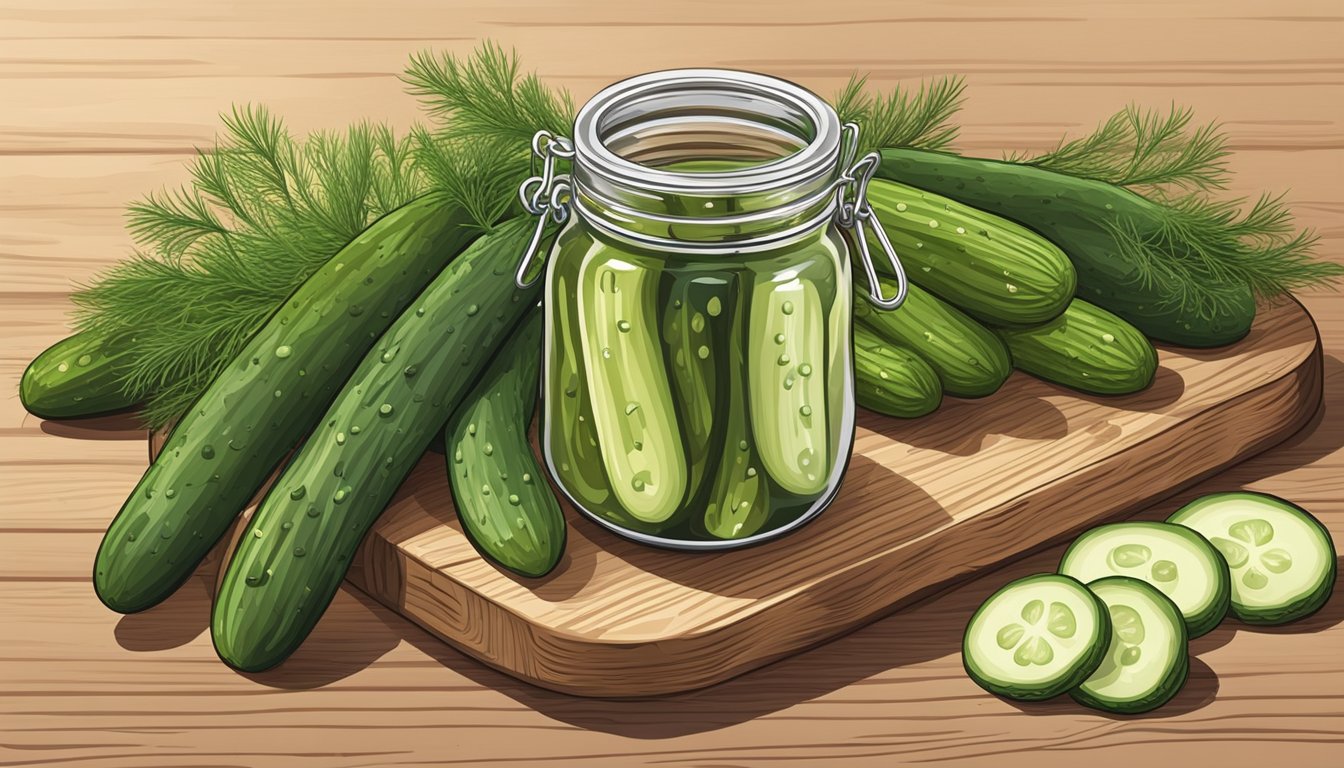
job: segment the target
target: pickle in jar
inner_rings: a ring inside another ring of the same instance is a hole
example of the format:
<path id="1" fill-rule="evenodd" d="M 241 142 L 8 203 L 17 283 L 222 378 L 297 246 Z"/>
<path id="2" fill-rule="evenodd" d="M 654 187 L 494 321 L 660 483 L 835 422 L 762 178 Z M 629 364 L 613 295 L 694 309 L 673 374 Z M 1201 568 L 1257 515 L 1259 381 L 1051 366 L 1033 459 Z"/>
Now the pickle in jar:
<path id="1" fill-rule="evenodd" d="M 816 285 L 788 270 L 780 275 L 760 277 L 751 293 L 747 333 L 748 353 L 746 357 L 749 407 L 753 431 L 767 475 L 786 492 L 802 496 L 816 495 L 825 489 L 830 473 L 830 435 L 827 424 L 826 373 L 826 349 L 827 319 Z"/>
<path id="2" fill-rule="evenodd" d="M 717 271 L 691 271 L 670 275 L 664 282 L 669 284 L 663 312 L 663 340 L 688 465 L 687 499 L 694 499 L 699 492 L 706 473 L 720 458 L 721 446 L 716 443 L 722 420 L 723 368 L 732 364 L 725 354 L 736 332 L 734 319 L 738 303 L 736 295 L 738 280 L 734 273 Z"/>
<path id="3" fill-rule="evenodd" d="M 580 321 L 579 333 L 599 451 L 615 498 L 626 513 L 644 523 L 666 523 L 680 507 L 686 490 L 687 470 L 659 336 L 657 305 L 659 270 L 633 257 L 625 259 L 598 249 L 586 257 L 579 269 L 577 302 Z"/>

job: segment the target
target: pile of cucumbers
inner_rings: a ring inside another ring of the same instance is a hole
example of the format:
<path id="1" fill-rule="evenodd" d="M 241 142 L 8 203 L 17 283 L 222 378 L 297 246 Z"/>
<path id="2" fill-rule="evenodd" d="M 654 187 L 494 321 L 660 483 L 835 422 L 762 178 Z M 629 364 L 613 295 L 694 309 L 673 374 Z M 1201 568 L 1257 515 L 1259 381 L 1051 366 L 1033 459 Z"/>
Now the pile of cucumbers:
<path id="1" fill-rule="evenodd" d="M 1276 497 L 1247 491 L 1207 495 L 1183 507 L 1164 522 L 1124 522 L 1099 526 L 1077 538 L 1064 554 L 1057 573 L 1034 575 L 1012 582 L 989 597 L 971 618 L 963 640 L 963 662 L 968 675 L 985 690 L 1015 700 L 1036 701 L 1067 693 L 1084 706 L 1125 715 L 1149 711 L 1169 701 L 1182 687 L 1189 671 L 1187 641 L 1213 630 L 1229 612 L 1247 625 L 1280 625 L 1306 617 L 1328 602 L 1336 579 L 1337 559 L 1329 531 L 1305 510 Z"/>
<path id="2" fill-rule="evenodd" d="M 110 526 L 96 556 L 93 578 L 99 599 L 119 613 L 148 610 L 180 587 L 254 496 L 274 477 L 227 568 L 213 612 L 212 633 L 221 658 L 239 669 L 257 671 L 279 664 L 303 642 L 338 589 L 362 539 L 436 435 L 443 434 L 450 485 L 465 532 L 486 558 L 525 577 L 542 577 L 559 563 L 566 542 L 564 516 L 526 439 L 539 389 L 540 318 L 537 288 L 518 289 L 510 269 L 530 238 L 532 223 L 517 218 L 478 236 L 467 209 L 430 194 L 383 216 L 318 268 L 261 327 L 176 426 Z M 1139 392 L 1155 377 L 1157 354 L 1141 329 L 1181 343 L 1229 339 L 1238 332 L 1189 325 L 1180 314 L 1155 318 L 1131 289 L 1099 290 L 1106 280 L 1080 208 L 1053 229 L 1025 225 L 977 208 L 994 208 L 951 187 L 960 201 L 902 183 L 907 175 L 922 187 L 949 187 L 940 170 L 950 161 L 892 150 L 868 191 L 869 200 L 902 259 L 912 283 L 904 306 L 888 313 L 856 299 L 853 335 L 857 403 L 879 413 L 911 419 L 936 410 L 944 396 L 979 398 L 997 391 L 1014 368 L 1084 393 L 1110 395 Z M 94 329 L 63 340 L 38 356 L 23 374 L 19 394 L 30 412 L 46 418 L 80 417 L 133 408 L 122 382 L 136 349 L 134 339 L 103 340 Z M 1020 620 L 1054 626 L 1056 602 L 1073 615 L 1073 653 L 1050 654 L 1040 642 L 1011 644 L 1033 665 L 1061 672 L 1048 682 L 1013 683 L 1013 667 L 983 675 L 1009 695 L 1077 688 L 1093 672 L 1111 625 L 1103 604 L 1115 586 L 1088 598 L 1065 574 L 1051 580 L 1040 610 L 1022 608 Z M 1271 558 L 1246 573 L 1281 581 L 1277 555 L 1228 547 L 1221 554 L 1234 569 L 1253 555 Z M 1144 609 L 1153 627 L 1165 604 L 1154 598 Z M 722 515 L 719 524 L 737 531 L 741 522 Z"/>
<path id="3" fill-rule="evenodd" d="M 1138 392 L 1151 384 L 1158 364 L 1154 347 L 1136 327 L 1119 316 L 1075 296 L 1078 276 L 1071 256 L 1043 236 L 1019 224 L 945 197 L 891 180 L 875 179 L 868 188 L 868 199 L 902 261 L 911 285 L 905 304 L 895 311 L 878 310 L 856 295 L 854 338 L 857 403 L 885 415 L 914 418 L 936 410 L 944 394 L 967 398 L 983 397 L 998 390 L 1014 367 L 1042 379 L 1089 394 L 1116 395 Z M 895 291 L 889 276 L 879 278 L 888 296 Z"/>

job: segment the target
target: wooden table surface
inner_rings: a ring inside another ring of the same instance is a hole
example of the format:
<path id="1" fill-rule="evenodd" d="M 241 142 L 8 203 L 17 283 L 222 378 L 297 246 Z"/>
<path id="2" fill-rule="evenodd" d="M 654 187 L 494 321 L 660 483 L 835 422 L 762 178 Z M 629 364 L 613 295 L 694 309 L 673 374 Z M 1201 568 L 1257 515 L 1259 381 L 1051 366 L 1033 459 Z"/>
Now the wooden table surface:
<path id="1" fill-rule="evenodd" d="M 1174 702 L 1147 717 L 1109 718 L 1064 701 L 1016 706 L 981 693 L 960 670 L 959 637 L 971 610 L 1008 578 L 1052 568 L 1060 548 L 1045 550 L 819 648 L 716 687 L 665 699 L 618 702 L 580 699 L 543 691 L 484 668 L 352 589 L 344 589 L 306 646 L 283 668 L 263 675 L 238 675 L 216 660 L 207 631 L 210 573 L 203 572 L 166 603 L 144 614 L 121 617 L 100 606 L 89 585 L 90 564 L 102 531 L 145 465 L 143 434 L 114 419 L 76 426 L 42 422 L 23 413 L 13 389 L 26 361 L 65 332 L 70 287 L 128 253 L 120 212 L 127 201 L 185 178 L 182 162 L 215 133 L 217 112 L 232 102 L 266 102 L 305 131 L 371 115 L 409 124 L 417 112 L 395 78 L 410 52 L 429 47 L 465 52 L 484 36 L 518 48 L 529 66 L 583 98 L 618 76 L 673 66 L 717 65 L 766 71 L 832 94 L 856 68 L 883 86 L 943 73 L 966 74 L 970 88 L 961 149 L 977 152 L 1042 148 L 1066 132 L 1081 132 L 1124 103 L 1188 105 L 1225 125 L 1236 151 L 1233 194 L 1287 189 L 1301 223 L 1320 231 L 1322 252 L 1344 261 L 1344 10 L 1338 2 L 1165 1 L 903 2 L 486 2 L 223 2 L 27 0 L 0 4 L 0 377 L 8 392 L 0 408 L 0 764 L 106 766 L 574 765 L 579 766 L 897 765 L 936 761 L 957 765 L 1326 765 L 1344 741 L 1344 594 L 1301 625 L 1255 631 L 1230 622 L 1193 643 L 1191 682 Z M 1319 324 L 1325 347 L 1325 409 L 1289 441 L 1144 513 L 1157 518 L 1199 492 L 1245 487 L 1283 495 L 1311 509 L 1344 540 L 1344 297 L 1315 291 L 1301 297 Z"/>

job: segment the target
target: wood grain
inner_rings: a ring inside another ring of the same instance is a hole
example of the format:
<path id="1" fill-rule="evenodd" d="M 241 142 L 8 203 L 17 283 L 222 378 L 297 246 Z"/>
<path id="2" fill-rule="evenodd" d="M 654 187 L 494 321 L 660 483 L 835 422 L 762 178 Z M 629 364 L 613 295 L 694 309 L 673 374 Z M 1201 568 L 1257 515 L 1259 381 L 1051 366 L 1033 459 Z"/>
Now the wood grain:
<path id="1" fill-rule="evenodd" d="M 216 661 L 206 629 L 209 575 L 203 573 L 167 604 L 139 616 L 120 617 L 100 607 L 86 581 L 98 537 L 145 465 L 144 439 L 126 424 L 55 426 L 27 417 L 11 395 L 0 405 L 0 763 L 86 766 L 655 765 L 670 766 L 845 765 L 1068 766 L 1334 764 L 1343 741 L 1344 600 L 1294 628 L 1270 632 L 1229 623 L 1196 642 L 1191 683 L 1173 703 L 1146 718 L 1109 718 L 1062 701 L 1020 708 L 984 695 L 961 672 L 957 639 L 974 606 L 1007 579 L 1053 567 L 1060 549 L 1046 549 L 808 652 L 702 691 L 651 700 L 613 702 L 550 694 L 467 659 L 356 590 L 343 590 L 308 645 L 282 671 L 255 677 L 239 676 Z M 1123 104 L 1190 104 L 1200 117 L 1224 122 L 1236 151 L 1231 196 L 1286 190 L 1300 222 L 1323 235 L 1322 253 L 1344 260 L 1344 60 L 1339 51 L 1344 24 L 1337 0 L 1226 0 L 855 2 L 459 2 L 398 0 L 376 3 L 11 0 L 0 5 L 0 379 L 12 391 L 25 362 L 64 331 L 69 289 L 128 252 L 120 210 L 133 197 L 186 178 L 180 162 L 215 133 L 218 112 L 234 101 L 266 102 L 304 131 L 369 116 L 410 124 L 417 112 L 394 78 L 410 51 L 428 47 L 465 51 L 486 35 L 521 50 L 527 64 L 582 98 L 617 77 L 670 65 L 756 66 L 830 94 L 853 69 L 872 70 L 877 86 L 912 83 L 925 74 L 966 72 L 970 88 L 961 146 L 985 154 L 1047 146 L 1065 132 L 1080 133 Z M 1284 443 L 1139 513 L 1158 519 L 1197 493 L 1245 486 L 1295 499 L 1344 536 L 1344 300 L 1315 290 L 1302 296 L 1324 338 L 1324 407 L 1302 431 Z"/>
<path id="2" fill-rule="evenodd" d="M 1321 351 L 1313 323 L 1298 304 L 1290 302 L 1262 311 L 1246 340 L 1216 352 L 1162 350 L 1155 385 L 1139 395 L 1120 398 L 1079 397 L 1019 374 L 991 398 L 951 402 L 930 417 L 908 422 L 861 413 L 854 452 L 840 495 L 816 522 L 782 540 L 743 551 L 700 555 L 652 550 L 604 533 L 570 510 L 565 560 L 543 580 L 518 579 L 480 558 L 456 518 L 441 456 L 428 455 L 366 539 L 350 579 L 371 595 L 485 663 L 554 690 L 585 696 L 645 696 L 683 691 L 710 685 L 833 637 L 955 580 L 966 578 L 1098 521 L 1127 513 L 1288 437 L 1316 413 L 1321 399 Z"/>

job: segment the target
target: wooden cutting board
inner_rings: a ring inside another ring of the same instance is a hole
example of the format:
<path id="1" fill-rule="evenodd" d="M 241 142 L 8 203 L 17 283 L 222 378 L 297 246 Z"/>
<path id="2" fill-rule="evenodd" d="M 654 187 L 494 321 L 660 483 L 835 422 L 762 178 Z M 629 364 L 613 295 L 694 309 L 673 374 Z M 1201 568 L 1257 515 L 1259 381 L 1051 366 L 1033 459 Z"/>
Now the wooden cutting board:
<path id="1" fill-rule="evenodd" d="M 568 551 L 558 569 L 541 581 L 518 578 L 487 564 L 468 543 L 455 516 L 441 455 L 427 454 L 364 544 L 349 580 L 454 646 L 493 667 L 547 688 L 585 696 L 640 696 L 688 690 L 715 683 L 837 636 L 947 585 L 1108 518 L 1119 517 L 1282 440 L 1310 419 L 1322 398 L 1321 350 L 1315 326 L 1303 308 L 1292 302 L 1263 310 L 1247 340 L 1215 352 L 1163 349 L 1154 387 L 1133 397 L 1084 397 L 1016 373 L 993 397 L 973 401 L 950 399 L 932 416 L 908 422 L 861 412 L 853 457 L 838 500 L 814 522 L 789 537 L 751 549 L 714 555 L 658 551 L 623 541 L 569 511 Z"/>

